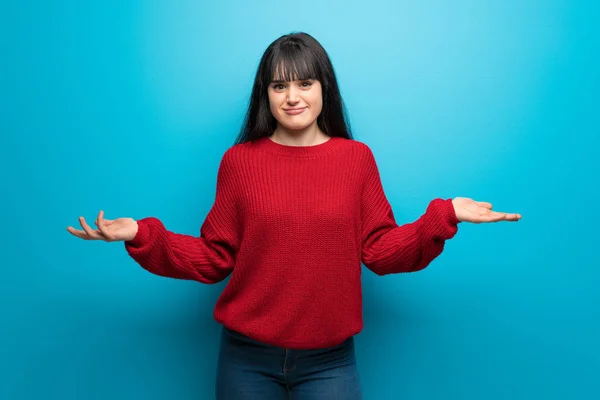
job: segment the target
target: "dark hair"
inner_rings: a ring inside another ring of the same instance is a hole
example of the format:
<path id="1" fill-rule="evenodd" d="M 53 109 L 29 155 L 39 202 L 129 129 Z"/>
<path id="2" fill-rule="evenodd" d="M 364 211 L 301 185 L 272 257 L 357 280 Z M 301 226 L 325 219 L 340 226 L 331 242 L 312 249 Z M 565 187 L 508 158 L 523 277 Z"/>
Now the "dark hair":
<path id="1" fill-rule="evenodd" d="M 282 36 L 269 45 L 262 57 L 256 74 L 248 108 L 241 130 L 235 142 L 237 144 L 243 143 L 271 135 L 277 126 L 277 122 L 270 110 L 268 94 L 268 88 L 275 78 L 285 81 L 315 79 L 322 84 L 323 108 L 317 119 L 317 124 L 322 131 L 329 136 L 337 136 L 352 139 L 351 131 L 346 109 L 341 96 L 333 66 L 325 50 L 318 41 L 308 34 L 300 32 Z"/>

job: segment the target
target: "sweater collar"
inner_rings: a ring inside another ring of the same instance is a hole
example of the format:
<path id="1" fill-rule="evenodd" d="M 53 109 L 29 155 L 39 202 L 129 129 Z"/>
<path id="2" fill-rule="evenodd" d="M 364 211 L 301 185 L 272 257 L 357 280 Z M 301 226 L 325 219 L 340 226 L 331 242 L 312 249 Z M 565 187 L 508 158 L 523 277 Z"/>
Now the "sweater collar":
<path id="1" fill-rule="evenodd" d="M 337 141 L 342 138 L 336 137 L 331 137 L 326 141 L 317 145 L 305 146 L 297 146 L 285 145 L 275 142 L 268 137 L 262 137 L 256 141 L 257 146 L 264 150 L 277 155 L 282 156 L 299 158 L 320 156 L 329 152 L 335 147 Z"/>

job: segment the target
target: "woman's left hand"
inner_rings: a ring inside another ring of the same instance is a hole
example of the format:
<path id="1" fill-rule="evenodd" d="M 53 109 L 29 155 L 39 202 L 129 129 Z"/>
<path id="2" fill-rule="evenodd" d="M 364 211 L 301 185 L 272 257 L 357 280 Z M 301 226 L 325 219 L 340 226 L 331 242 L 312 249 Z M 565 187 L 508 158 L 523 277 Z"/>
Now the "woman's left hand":
<path id="1" fill-rule="evenodd" d="M 492 203 L 475 201 L 469 198 L 460 197 L 456 197 L 452 202 L 458 220 L 462 222 L 480 223 L 506 221 L 517 221 L 521 219 L 521 214 L 509 213 L 492 211 Z"/>

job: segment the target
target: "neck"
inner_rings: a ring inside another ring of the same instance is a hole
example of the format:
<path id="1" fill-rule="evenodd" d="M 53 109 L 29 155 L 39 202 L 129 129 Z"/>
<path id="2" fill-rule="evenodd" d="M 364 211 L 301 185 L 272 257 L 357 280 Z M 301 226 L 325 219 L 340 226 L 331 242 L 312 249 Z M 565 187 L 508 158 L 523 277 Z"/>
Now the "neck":
<path id="1" fill-rule="evenodd" d="M 317 145 L 325 142 L 330 138 L 324 132 L 320 130 L 315 120 L 315 122 L 308 127 L 300 130 L 290 130 L 278 124 L 274 132 L 269 138 L 277 143 L 290 146 L 308 146 Z"/>

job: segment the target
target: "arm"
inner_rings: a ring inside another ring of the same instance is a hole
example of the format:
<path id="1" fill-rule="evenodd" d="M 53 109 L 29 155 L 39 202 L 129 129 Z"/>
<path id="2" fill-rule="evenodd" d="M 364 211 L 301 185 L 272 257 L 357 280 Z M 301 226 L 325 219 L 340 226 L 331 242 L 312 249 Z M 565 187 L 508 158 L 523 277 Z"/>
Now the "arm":
<path id="1" fill-rule="evenodd" d="M 367 149 L 363 190 L 362 197 L 362 261 L 366 267 L 379 275 L 416 271 L 426 268 L 442 251 L 446 240 L 451 238 L 457 233 L 459 220 L 457 219 L 451 199 L 435 199 L 431 201 L 423 215 L 414 222 L 399 226 L 396 222 L 390 205 L 383 190 L 377 165 L 370 149 Z"/>
<path id="2" fill-rule="evenodd" d="M 175 233 L 167 230 L 158 219 L 151 217 L 138 220 L 138 231 L 133 240 L 124 243 L 130 256 L 144 268 L 150 272 L 160 276 L 182 279 L 199 281 L 203 283 L 217 283 L 226 278 L 231 272 L 235 264 L 235 256 L 240 244 L 240 229 L 235 198 L 236 192 L 229 150 L 223 156 L 218 171 L 215 201 L 204 222 L 201 227 L 199 237 Z"/>

